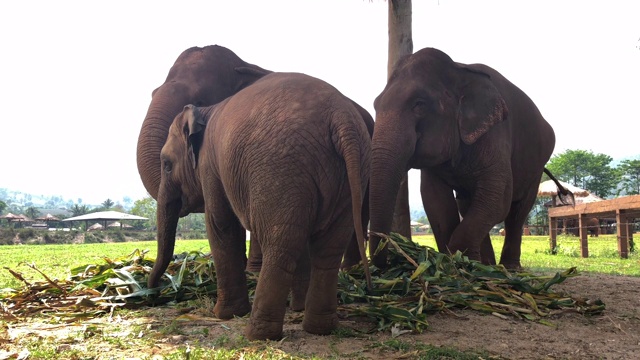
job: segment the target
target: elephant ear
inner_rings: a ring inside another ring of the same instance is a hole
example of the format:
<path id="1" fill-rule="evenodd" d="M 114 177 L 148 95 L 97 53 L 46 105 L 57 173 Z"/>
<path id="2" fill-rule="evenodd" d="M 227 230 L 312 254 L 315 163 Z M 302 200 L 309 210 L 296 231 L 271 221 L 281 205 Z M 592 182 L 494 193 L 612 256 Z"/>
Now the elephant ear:
<path id="1" fill-rule="evenodd" d="M 187 148 L 188 156 L 194 169 L 197 167 L 198 159 L 198 155 L 201 147 L 205 129 L 207 123 L 205 118 L 198 108 L 193 105 L 186 105 L 183 111 L 184 111 L 186 118 L 186 125 L 185 130 L 187 141 Z"/>
<path id="2" fill-rule="evenodd" d="M 235 67 L 234 70 L 239 74 L 244 75 L 236 90 L 236 92 L 252 84 L 259 79 L 271 73 L 271 71 L 267 70 L 255 65 L 250 64 L 247 66 L 243 66 Z"/>
<path id="3" fill-rule="evenodd" d="M 505 120 L 508 115 L 508 109 L 504 100 L 492 82 L 489 75 L 476 69 L 471 69 L 467 67 L 462 67 L 464 82 L 461 92 L 458 115 L 458 124 L 462 141 L 467 145 L 473 144 L 482 136 L 495 125 Z"/>

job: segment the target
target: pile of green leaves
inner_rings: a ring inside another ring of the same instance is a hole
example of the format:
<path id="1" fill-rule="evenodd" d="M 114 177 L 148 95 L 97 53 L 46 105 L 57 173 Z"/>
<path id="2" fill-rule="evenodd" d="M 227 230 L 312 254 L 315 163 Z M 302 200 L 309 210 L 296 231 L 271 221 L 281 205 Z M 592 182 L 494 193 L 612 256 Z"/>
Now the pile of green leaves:
<path id="1" fill-rule="evenodd" d="M 575 312 L 587 315 L 601 314 L 605 307 L 603 301 L 583 299 L 551 291 L 552 286 L 578 274 L 575 267 L 551 276 L 539 275 L 523 272 L 510 272 L 500 265 L 489 266 L 469 259 L 458 252 L 452 256 L 438 252 L 432 248 L 418 245 L 397 234 L 376 234 L 387 240 L 380 245 L 389 244 L 389 266 L 385 271 L 375 268 L 372 272 L 374 288 L 366 291 L 363 271 L 356 267 L 347 272 L 341 272 L 339 277 L 338 296 L 342 303 L 367 302 L 369 306 L 356 308 L 354 313 L 376 318 L 378 322 L 378 329 L 399 328 L 420 331 L 428 326 L 426 314 L 455 309 L 472 309 L 504 318 L 508 316 L 552 325 L 547 318 L 565 312 Z"/>
<path id="2" fill-rule="evenodd" d="M 376 330 L 422 331 L 428 326 L 427 314 L 454 309 L 471 309 L 503 317 L 507 316 L 550 324 L 547 319 L 553 315 L 568 311 L 591 315 L 602 312 L 605 306 L 600 300 L 590 301 L 551 291 L 551 286 L 578 274 L 575 267 L 549 277 L 525 273 L 511 273 L 499 265 L 489 266 L 470 260 L 459 253 L 451 256 L 440 253 L 431 248 L 416 244 L 396 234 L 384 237 L 390 246 L 389 267 L 383 271 L 372 266 L 373 289 L 367 289 L 363 268 L 359 266 L 339 273 L 338 299 L 341 304 L 341 312 L 351 316 L 365 316 L 377 320 Z M 4 289 L 0 292 L 0 306 L 4 319 L 18 319 L 37 314 L 51 315 L 58 320 L 76 321 L 80 318 L 89 318 L 113 312 L 117 308 L 135 308 L 183 301 L 206 295 L 215 296 L 217 285 L 214 266 L 210 256 L 199 252 L 183 253 L 171 262 L 165 274 L 165 281 L 161 287 L 153 289 L 146 288 L 146 280 L 154 263 L 153 259 L 146 258 L 144 252 L 136 251 L 129 255 L 115 260 L 104 258 L 104 264 L 90 264 L 71 269 L 71 276 L 64 281 L 53 280 L 40 271 L 45 281 L 29 282 L 17 271 L 6 269 L 25 284 L 22 290 Z M 257 281 L 256 274 L 247 273 L 250 297 L 254 293 Z M 37 271 L 35 265 L 26 265 Z"/>

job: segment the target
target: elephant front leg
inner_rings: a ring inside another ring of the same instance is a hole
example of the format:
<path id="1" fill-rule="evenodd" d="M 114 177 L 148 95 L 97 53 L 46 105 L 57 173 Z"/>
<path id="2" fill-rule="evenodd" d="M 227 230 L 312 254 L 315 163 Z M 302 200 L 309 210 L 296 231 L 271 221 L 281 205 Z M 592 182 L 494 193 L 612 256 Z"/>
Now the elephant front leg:
<path id="1" fill-rule="evenodd" d="M 208 237 L 216 271 L 217 285 L 217 298 L 213 313 L 220 319 L 230 319 L 236 316 L 243 316 L 250 312 L 251 306 L 249 301 L 247 284 L 245 272 L 246 256 L 246 232 L 232 212 L 216 216 L 211 213 L 214 211 L 206 211 Z M 217 206 L 223 202 L 219 200 Z M 232 219 L 227 218 L 231 214 Z"/>
<path id="2" fill-rule="evenodd" d="M 494 252 L 490 243 L 489 232 L 494 225 L 504 220 L 507 215 L 511 198 L 512 190 L 509 181 L 507 184 L 487 181 L 480 181 L 476 186 L 476 190 L 471 199 L 467 210 L 464 215 L 462 220 L 459 225 L 455 230 L 448 245 L 449 251 L 453 253 L 460 251 L 473 260 L 495 263 L 495 254 L 492 260 L 488 256 Z"/>
<path id="3" fill-rule="evenodd" d="M 488 265 L 495 265 L 496 263 L 495 255 L 490 236 L 487 233 L 482 241 L 481 250 L 481 263 Z"/>
<path id="4" fill-rule="evenodd" d="M 310 258 L 308 249 L 308 245 L 299 258 L 294 275 L 291 291 L 290 304 L 290 309 L 294 311 L 303 311 L 305 307 L 305 301 L 310 282 Z"/>
<path id="5" fill-rule="evenodd" d="M 262 251 L 259 242 L 256 240 L 255 235 L 251 234 L 250 236 L 250 240 L 249 257 L 247 263 L 246 269 L 247 271 L 256 273 L 260 272 L 262 265 Z"/>
<path id="6" fill-rule="evenodd" d="M 483 264 L 490 265 L 495 265 L 496 263 L 495 255 L 490 236 L 489 234 L 486 234 L 483 239 L 481 244 L 480 251 L 480 259 Z M 466 198 L 464 194 L 457 194 L 459 195 L 457 199 L 458 206 L 461 216 L 464 218 L 471 205 L 471 199 L 467 196 Z"/>
<path id="7" fill-rule="evenodd" d="M 447 252 L 447 245 L 454 231 L 460 222 L 460 218 L 457 205 L 453 193 L 453 189 L 428 170 L 424 169 L 421 172 L 421 194 L 423 205 L 436 240 L 437 246 L 440 252 Z"/>

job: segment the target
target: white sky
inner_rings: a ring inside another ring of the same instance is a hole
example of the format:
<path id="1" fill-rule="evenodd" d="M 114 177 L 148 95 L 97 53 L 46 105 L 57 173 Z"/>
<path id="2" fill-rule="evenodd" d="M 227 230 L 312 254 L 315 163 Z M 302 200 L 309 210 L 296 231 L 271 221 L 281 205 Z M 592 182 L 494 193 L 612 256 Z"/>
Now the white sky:
<path id="1" fill-rule="evenodd" d="M 135 157 L 137 136 L 150 101 L 152 90 L 161 85 L 177 56 L 188 47 L 217 44 L 230 48 L 244 60 L 274 71 L 301 71 L 327 81 L 374 114 L 372 102 L 386 83 L 387 23 L 387 3 L 379 0 L 205 1 L 0 1 L 0 162 L 0 187 L 34 194 L 57 195 L 95 205 L 109 198 L 119 202 L 124 195 L 136 199 L 146 195 L 137 171 Z M 601 1 L 491 1 L 413 0 L 413 38 L 415 51 L 427 46 L 439 48 L 461 63 L 488 63 L 512 81 L 532 98 L 556 132 L 556 154 L 571 148 L 589 150 L 619 159 L 640 154 L 637 144 L 640 108 L 640 2 L 625 0 Z M 411 204 L 420 204 L 415 171 L 412 177 Z"/>

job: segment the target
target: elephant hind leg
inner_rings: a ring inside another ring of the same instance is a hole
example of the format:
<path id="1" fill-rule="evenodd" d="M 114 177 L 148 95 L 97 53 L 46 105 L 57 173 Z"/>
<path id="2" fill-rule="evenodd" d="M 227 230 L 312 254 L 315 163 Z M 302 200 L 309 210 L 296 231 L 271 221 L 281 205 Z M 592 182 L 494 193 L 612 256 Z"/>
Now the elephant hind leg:
<path id="1" fill-rule="evenodd" d="M 337 293 L 338 273 L 344 251 L 354 231 L 351 211 L 344 211 L 336 217 L 341 220 L 335 223 L 326 231 L 313 237 L 310 245 L 311 263 L 311 279 L 306 301 L 303 323 L 303 329 L 309 333 L 323 335 L 329 334 L 338 326 L 337 307 Z"/>
<path id="2" fill-rule="evenodd" d="M 293 281 L 291 292 L 290 306 L 291 310 L 299 312 L 304 310 L 306 293 L 308 289 L 310 268 L 308 250 L 306 250 L 300 258 L 296 270 Z M 259 273 L 262 267 L 262 253 L 259 242 L 257 240 L 255 235 L 251 235 L 249 254 L 249 258 L 247 262 L 246 270 L 255 273 Z"/>
<path id="3" fill-rule="evenodd" d="M 520 262 L 523 227 L 529 212 L 534 205 L 537 194 L 537 186 L 531 188 L 524 198 L 518 201 L 512 202 L 511 208 L 505 220 L 505 238 L 500 263 L 508 269 L 515 270 L 521 269 L 521 264 Z"/>
<path id="4" fill-rule="evenodd" d="M 306 248 L 305 243 L 309 240 L 308 226 L 300 223 L 274 225 L 267 229 L 255 229 L 256 236 L 262 248 L 263 260 L 250 319 L 245 331 L 245 336 L 251 340 L 277 340 L 281 338 L 282 334 L 287 298 L 291 289 L 299 260 Z"/>

